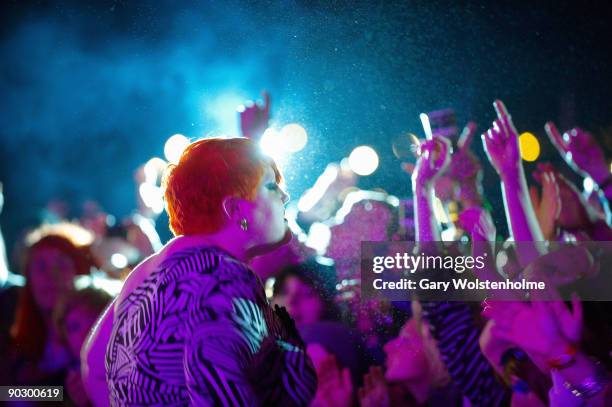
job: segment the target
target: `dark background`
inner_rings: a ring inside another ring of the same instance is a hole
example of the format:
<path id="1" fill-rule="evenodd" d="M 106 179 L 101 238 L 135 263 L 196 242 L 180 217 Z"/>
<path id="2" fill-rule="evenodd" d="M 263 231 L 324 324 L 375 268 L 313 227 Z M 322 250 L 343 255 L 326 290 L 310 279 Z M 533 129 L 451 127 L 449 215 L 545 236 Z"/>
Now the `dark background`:
<path id="1" fill-rule="evenodd" d="M 496 98 L 504 99 L 520 132 L 528 130 L 539 136 L 543 149 L 541 160 L 560 160 L 544 135 L 543 122 L 553 118 L 563 130 L 576 124 L 593 131 L 608 151 L 612 124 L 611 11 L 581 2 L 552 2 L 548 5 L 502 5 L 495 2 L 302 2 L 240 2 L 228 0 L 207 2 L 167 1 L 50 2 L 3 1 L 0 28 L 0 91 L 3 101 L 0 111 L 0 181 L 4 182 L 5 206 L 0 220 L 9 249 L 25 228 L 39 222 L 41 210 L 50 199 L 66 200 L 73 216 L 79 216 L 83 200 L 92 199 L 118 218 L 127 214 L 135 207 L 134 169 L 154 155 L 163 157 L 163 143 L 174 132 L 194 138 L 214 134 L 237 134 L 236 105 L 268 88 L 273 97 L 273 120 L 280 124 L 299 122 L 309 131 L 309 143 L 286 167 L 289 190 L 295 199 L 314 182 L 329 161 L 341 160 L 358 144 L 372 144 L 382 157 L 378 172 L 361 180 L 361 187 L 382 187 L 403 198 L 410 194 L 409 178 L 403 174 L 391 150 L 391 139 L 409 131 L 422 135 L 418 113 L 453 106 L 461 125 L 471 118 L 484 130 L 495 117 L 491 102 Z M 485 187 L 500 223 L 504 223 L 498 180 L 487 161 Z M 160 221 L 160 231 L 167 236 L 165 220 Z M 483 157 L 479 141 L 473 149 Z"/>

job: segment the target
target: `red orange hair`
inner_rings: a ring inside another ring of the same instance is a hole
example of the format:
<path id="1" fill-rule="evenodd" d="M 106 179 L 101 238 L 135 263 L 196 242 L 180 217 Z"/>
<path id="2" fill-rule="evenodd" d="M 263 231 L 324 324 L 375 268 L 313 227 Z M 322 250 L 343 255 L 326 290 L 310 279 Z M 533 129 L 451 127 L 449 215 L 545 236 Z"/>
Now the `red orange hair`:
<path id="1" fill-rule="evenodd" d="M 223 199 L 232 196 L 249 200 L 253 200 L 267 165 L 271 165 L 277 182 L 281 182 L 282 178 L 278 169 L 272 160 L 262 155 L 257 145 L 253 140 L 244 138 L 208 138 L 191 143 L 184 151 L 177 165 L 170 164 L 164 176 L 165 198 L 171 231 L 176 235 L 209 234 L 217 231 L 224 226 L 224 215 L 222 205 Z"/>

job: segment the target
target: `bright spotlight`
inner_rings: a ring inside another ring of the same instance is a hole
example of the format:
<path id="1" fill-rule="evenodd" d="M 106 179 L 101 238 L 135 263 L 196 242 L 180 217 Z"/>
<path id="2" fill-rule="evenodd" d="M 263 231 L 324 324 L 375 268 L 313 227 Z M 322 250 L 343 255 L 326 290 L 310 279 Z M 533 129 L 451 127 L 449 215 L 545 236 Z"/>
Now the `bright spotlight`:
<path id="1" fill-rule="evenodd" d="M 521 156 L 523 160 L 530 162 L 535 161 L 539 157 L 540 151 L 540 145 L 538 140 L 535 135 L 529 132 L 523 132 L 519 137 L 519 143 Z"/>
<path id="2" fill-rule="evenodd" d="M 309 247 L 314 249 L 320 254 L 324 253 L 331 239 L 331 231 L 329 227 L 323 223 L 315 222 L 310 226 L 307 240 L 305 244 Z"/>
<path id="3" fill-rule="evenodd" d="M 379 159 L 375 150 L 368 146 L 359 146 L 354 149 L 349 156 L 348 160 L 351 170 L 357 174 L 363 176 L 371 175 L 377 168 L 379 164 Z"/>
<path id="4" fill-rule="evenodd" d="M 124 268 L 128 265 L 128 261 L 125 255 L 124 255 L 120 253 L 114 253 L 111 257 L 110 259 L 111 263 L 114 267 L 118 269 L 122 269 Z"/>
<path id="5" fill-rule="evenodd" d="M 307 143 L 308 139 L 306 130 L 298 124 L 288 124 L 281 129 L 282 143 L 283 147 L 286 151 L 291 153 L 295 153 L 303 149 Z"/>
<path id="6" fill-rule="evenodd" d="M 272 158 L 276 161 L 278 161 L 284 156 L 285 152 L 280 133 L 273 128 L 267 128 L 264 132 L 260 140 L 260 148 L 264 153 Z"/>
<path id="7" fill-rule="evenodd" d="M 221 93 L 216 95 L 208 95 L 204 101 L 203 108 L 205 115 L 209 118 L 212 123 L 209 127 L 222 134 L 228 134 L 232 135 L 236 133 L 238 129 L 237 124 L 235 107 L 239 105 L 245 100 L 245 96 L 234 90 L 227 89 Z M 213 134 L 207 133 L 202 136 L 210 136 Z"/>
<path id="8" fill-rule="evenodd" d="M 167 164 L 162 158 L 154 157 L 147 161 L 144 167 L 145 181 L 146 182 L 154 185 L 157 184 L 157 180 L 160 173 L 163 171 Z"/>
<path id="9" fill-rule="evenodd" d="M 139 193 L 144 204 L 154 212 L 154 213 L 159 214 L 164 210 L 163 194 L 161 188 L 151 184 L 145 182 L 139 185 Z"/>
<path id="10" fill-rule="evenodd" d="M 189 139 L 181 134 L 175 134 L 169 138 L 166 142 L 164 146 L 164 154 L 166 158 L 170 163 L 177 164 L 185 148 L 190 144 Z"/>

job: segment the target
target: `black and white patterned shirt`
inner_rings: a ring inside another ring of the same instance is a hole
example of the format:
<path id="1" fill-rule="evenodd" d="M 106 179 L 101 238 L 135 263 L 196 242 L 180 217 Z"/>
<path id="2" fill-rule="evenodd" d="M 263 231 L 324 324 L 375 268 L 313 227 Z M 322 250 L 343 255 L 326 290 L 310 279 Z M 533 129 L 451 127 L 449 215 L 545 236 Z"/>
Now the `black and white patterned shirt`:
<path id="1" fill-rule="evenodd" d="M 469 399 L 473 406 L 503 406 L 510 405 L 511 391 L 496 379 L 494 370 L 479 348 L 479 340 L 480 332 L 476 326 L 469 305 L 463 302 L 443 302 L 421 301 L 424 316 L 429 323 L 443 361 L 453 381 L 465 397 Z"/>
<path id="2" fill-rule="evenodd" d="M 314 396 L 317 384 L 316 374 L 299 338 L 292 336 L 267 302 L 261 281 L 247 266 L 219 249 L 207 247 L 199 247 L 176 252 L 163 261 L 128 297 L 117 306 L 113 328 L 106 354 L 106 366 L 111 405 L 226 405 L 236 406 L 277 405 L 307 405 Z"/>

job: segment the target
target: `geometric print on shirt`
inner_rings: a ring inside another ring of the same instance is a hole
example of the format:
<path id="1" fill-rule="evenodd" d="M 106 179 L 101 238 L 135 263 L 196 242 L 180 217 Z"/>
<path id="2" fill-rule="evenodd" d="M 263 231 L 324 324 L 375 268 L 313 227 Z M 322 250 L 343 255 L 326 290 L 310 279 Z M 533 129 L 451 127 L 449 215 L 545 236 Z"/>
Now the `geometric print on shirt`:
<path id="1" fill-rule="evenodd" d="M 308 405 L 317 389 L 316 374 L 310 361 L 299 341 L 292 341 L 286 334 L 281 323 L 267 301 L 261 281 L 246 265 L 218 248 L 198 247 L 172 253 L 117 307 L 112 331 L 106 354 L 106 368 L 111 404 L 121 406 L 180 405 L 220 405 L 229 406 Z"/>

